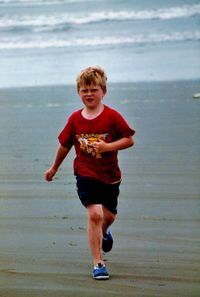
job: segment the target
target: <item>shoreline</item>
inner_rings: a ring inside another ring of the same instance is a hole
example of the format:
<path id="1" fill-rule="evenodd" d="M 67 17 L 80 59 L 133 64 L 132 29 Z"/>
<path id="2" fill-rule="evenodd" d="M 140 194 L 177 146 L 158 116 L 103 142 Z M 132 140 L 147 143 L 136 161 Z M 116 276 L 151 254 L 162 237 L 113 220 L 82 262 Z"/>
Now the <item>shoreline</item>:
<path id="1" fill-rule="evenodd" d="M 181 83 L 186 83 L 199 82 L 200 78 L 190 78 L 184 79 L 179 78 L 175 79 L 169 79 L 171 78 L 167 79 L 162 79 L 158 80 L 152 79 L 145 80 L 141 80 L 125 81 L 127 82 L 121 81 L 108 81 L 108 88 L 109 86 L 126 85 L 130 85 L 137 84 L 135 85 L 152 84 L 162 84 Z M 72 87 L 76 89 L 76 83 L 63 83 L 59 84 L 54 84 L 34 85 L 14 86 L 2 87 L 0 85 L 0 92 L 3 91 L 7 90 L 20 89 L 24 90 L 25 89 L 29 89 L 52 88 L 61 88 L 66 87 L 64 88 Z"/>

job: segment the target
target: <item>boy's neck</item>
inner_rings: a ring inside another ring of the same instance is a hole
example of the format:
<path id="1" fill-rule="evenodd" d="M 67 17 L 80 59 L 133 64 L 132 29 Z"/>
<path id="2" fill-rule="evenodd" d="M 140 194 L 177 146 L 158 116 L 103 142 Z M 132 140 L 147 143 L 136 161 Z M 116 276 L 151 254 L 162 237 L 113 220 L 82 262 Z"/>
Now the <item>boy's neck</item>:
<path id="1" fill-rule="evenodd" d="M 81 113 L 84 118 L 89 119 L 93 119 L 95 118 L 102 113 L 104 109 L 104 105 L 102 104 L 99 105 L 93 109 L 91 109 L 85 106 L 82 110 L 82 112 Z"/>

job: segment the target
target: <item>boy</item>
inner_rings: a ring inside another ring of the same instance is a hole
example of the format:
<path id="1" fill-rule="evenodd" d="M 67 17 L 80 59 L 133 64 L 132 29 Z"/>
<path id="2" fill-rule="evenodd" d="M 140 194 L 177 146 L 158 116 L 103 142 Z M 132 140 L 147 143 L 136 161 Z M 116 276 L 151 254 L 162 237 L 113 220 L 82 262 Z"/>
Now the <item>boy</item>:
<path id="1" fill-rule="evenodd" d="M 117 200 L 119 193 L 119 187 L 121 180 L 121 172 L 118 166 L 117 155 L 118 151 L 130 147 L 134 144 L 133 138 L 134 130 L 130 128 L 126 122 L 120 114 L 102 103 L 102 100 L 106 93 L 106 82 L 107 78 L 104 70 L 98 67 L 88 67 L 81 72 L 77 78 L 77 88 L 78 94 L 82 100 L 84 107 L 74 113 L 70 116 L 66 125 L 58 137 L 60 144 L 54 161 L 51 167 L 45 172 L 45 179 L 50 182 L 73 145 L 74 145 L 76 153 L 76 157 L 74 161 L 74 171 L 77 181 L 77 191 L 82 204 L 86 207 L 88 220 L 88 225 L 87 229 L 88 239 L 94 263 L 93 274 L 93 279 L 108 279 L 109 275 L 106 269 L 102 256 L 102 250 L 107 253 L 112 249 L 113 239 L 109 227 L 115 220 L 117 212 Z"/>

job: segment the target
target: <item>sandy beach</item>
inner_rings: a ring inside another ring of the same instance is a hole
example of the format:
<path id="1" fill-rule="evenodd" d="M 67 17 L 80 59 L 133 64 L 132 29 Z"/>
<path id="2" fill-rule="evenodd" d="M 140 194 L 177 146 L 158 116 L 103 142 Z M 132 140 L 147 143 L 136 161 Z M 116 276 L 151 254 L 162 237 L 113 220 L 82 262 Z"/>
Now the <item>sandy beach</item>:
<path id="1" fill-rule="evenodd" d="M 78 199 L 76 192 L 75 179 L 73 175 L 73 150 L 70 154 L 52 183 L 45 183 L 43 176 L 44 172 L 50 165 L 58 144 L 57 137 L 71 112 L 78 109 L 81 105 L 74 86 L 60 86 L 4 89 L 0 90 L 0 205 L 0 297 L 71 297 L 75 296 L 86 297 L 120 296 L 135 297 L 200 297 L 200 136 L 200 100 L 192 98 L 193 94 L 200 92 L 198 81 L 176 81 L 155 83 L 111 84 L 108 88 L 108 93 L 104 103 L 117 109 L 136 130 L 135 147 L 119 153 L 120 166 L 123 172 L 123 180 L 119 202 L 119 215 L 112 229 L 114 237 L 114 246 L 112 251 L 104 256 L 111 278 L 107 281 L 96 281 L 91 278 L 92 264 L 86 236 L 86 216 L 85 211 Z"/>

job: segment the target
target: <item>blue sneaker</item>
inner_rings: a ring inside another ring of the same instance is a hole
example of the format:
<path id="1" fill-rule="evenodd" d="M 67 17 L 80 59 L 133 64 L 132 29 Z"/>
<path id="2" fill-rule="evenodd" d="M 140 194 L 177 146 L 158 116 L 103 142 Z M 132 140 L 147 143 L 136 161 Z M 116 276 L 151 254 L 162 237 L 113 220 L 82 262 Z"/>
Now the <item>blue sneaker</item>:
<path id="1" fill-rule="evenodd" d="M 109 279 L 109 275 L 106 269 L 106 266 L 103 264 L 99 263 L 97 267 L 96 265 L 93 270 L 93 278 L 97 280 L 104 280 Z"/>
<path id="2" fill-rule="evenodd" d="M 110 230 L 109 229 L 108 234 L 103 235 L 102 246 L 102 250 L 107 253 L 108 252 L 112 249 L 113 245 L 113 240 L 112 235 Z"/>

